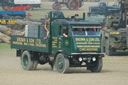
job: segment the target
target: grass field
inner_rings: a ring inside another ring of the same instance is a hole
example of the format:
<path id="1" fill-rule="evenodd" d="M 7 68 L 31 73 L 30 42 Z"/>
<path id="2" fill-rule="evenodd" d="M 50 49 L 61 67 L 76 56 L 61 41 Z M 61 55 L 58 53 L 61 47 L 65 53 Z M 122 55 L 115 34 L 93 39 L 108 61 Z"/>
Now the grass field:
<path id="1" fill-rule="evenodd" d="M 1 43 L 0 46 L 0 50 L 6 49 L 10 47 L 10 44 Z"/>

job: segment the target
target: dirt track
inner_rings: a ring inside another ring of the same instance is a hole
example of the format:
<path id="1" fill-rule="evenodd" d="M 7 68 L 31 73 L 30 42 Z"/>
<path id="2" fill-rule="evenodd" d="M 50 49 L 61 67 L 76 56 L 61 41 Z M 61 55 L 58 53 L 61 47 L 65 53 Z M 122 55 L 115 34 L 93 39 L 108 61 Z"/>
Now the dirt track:
<path id="1" fill-rule="evenodd" d="M 20 58 L 15 57 L 15 50 L 10 50 L 9 48 L 5 49 L 0 48 L 0 85 L 128 85 L 128 56 L 115 56 L 111 57 L 107 56 L 104 58 L 104 64 L 103 69 L 101 73 L 92 73 L 86 70 L 86 68 L 74 68 L 70 69 L 70 73 L 66 74 L 61 74 L 51 70 L 50 66 L 48 65 L 42 65 L 44 66 L 39 65 L 36 71 L 24 71 L 21 67 L 20 62 Z M 84 7 L 80 9 L 84 11 Z M 41 15 L 42 11 L 40 11 L 41 13 L 36 12 Z M 44 4 L 43 8 L 45 6 Z M 68 10 L 67 12 L 69 12 Z M 46 14 L 45 12 L 44 14 Z"/>
<path id="2" fill-rule="evenodd" d="M 42 65 L 44 66 L 39 65 L 36 71 L 24 71 L 21 67 L 20 62 L 20 58 L 15 57 L 15 50 L 10 50 L 3 49 L 7 51 L 1 51 L 0 54 L 0 85 L 128 85 L 128 56 L 117 56 L 110 57 L 106 56 L 104 59 L 104 64 L 103 69 L 101 73 L 92 73 L 86 70 L 86 68 L 74 68 L 70 69 L 70 73 L 66 74 L 61 74 L 51 70 L 50 66 L 48 65 Z"/>

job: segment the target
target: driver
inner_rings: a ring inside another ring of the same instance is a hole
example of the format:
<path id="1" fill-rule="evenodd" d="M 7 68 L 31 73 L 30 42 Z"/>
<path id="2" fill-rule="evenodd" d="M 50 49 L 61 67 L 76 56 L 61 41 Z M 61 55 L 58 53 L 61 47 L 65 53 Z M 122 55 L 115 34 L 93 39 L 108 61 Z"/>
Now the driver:
<path id="1" fill-rule="evenodd" d="M 64 37 L 68 37 L 68 29 L 67 28 L 63 30 L 63 35 Z"/>

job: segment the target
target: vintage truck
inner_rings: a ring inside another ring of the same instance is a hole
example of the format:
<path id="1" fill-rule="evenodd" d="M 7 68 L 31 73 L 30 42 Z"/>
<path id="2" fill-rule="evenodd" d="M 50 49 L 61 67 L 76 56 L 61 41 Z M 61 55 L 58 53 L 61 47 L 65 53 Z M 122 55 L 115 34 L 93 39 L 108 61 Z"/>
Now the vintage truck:
<path id="1" fill-rule="evenodd" d="M 101 72 L 102 68 L 103 62 L 102 58 L 104 55 L 101 50 L 101 34 L 100 30 L 102 27 L 100 23 L 93 22 L 87 21 L 85 19 L 85 13 L 83 13 L 83 18 L 76 18 L 76 16 L 72 16 L 71 18 L 60 17 L 62 18 L 53 15 L 53 12 L 50 12 L 49 36 L 47 39 L 44 39 L 46 32 L 43 26 L 29 25 L 27 25 L 27 29 L 24 36 L 12 36 L 11 39 L 11 48 L 15 48 L 16 50 L 16 56 L 19 56 L 21 59 L 21 64 L 24 70 L 34 70 L 37 68 L 37 64 L 43 64 L 49 63 L 53 69 L 54 67 L 58 73 L 64 73 L 68 72 L 68 68 L 71 67 L 87 67 L 87 69 L 93 72 Z M 64 36 L 64 32 L 66 35 L 68 36 Z"/>
<path id="2" fill-rule="evenodd" d="M 54 8 L 52 9 L 59 10 L 65 5 L 68 9 L 73 10 L 77 10 L 83 6 L 84 2 L 99 2 L 101 0 L 53 0 L 54 2 L 52 6 Z"/>
<path id="3" fill-rule="evenodd" d="M 81 6 L 82 8 L 83 2 L 83 0 L 53 0 L 54 2 L 52 6 L 54 8 L 52 9 L 59 10 L 63 7 L 61 6 L 64 5 L 71 10 L 78 10 Z"/>
<path id="4" fill-rule="evenodd" d="M 118 1 L 120 8 L 121 9 L 112 9 L 108 10 L 112 12 L 109 13 L 112 13 L 108 16 L 106 16 L 105 20 L 105 24 L 106 24 L 105 28 L 102 29 L 102 35 L 103 45 L 103 49 L 107 55 L 114 55 L 121 54 L 119 55 L 126 54 L 128 53 L 128 27 L 127 23 L 128 25 L 127 21 L 128 17 L 127 19 L 128 15 L 127 16 L 128 11 L 128 0 L 118 0 Z"/>
<path id="5" fill-rule="evenodd" d="M 90 6 L 89 9 L 89 13 L 87 14 L 92 15 L 102 15 L 107 16 L 111 14 L 112 13 L 108 10 L 119 10 L 121 8 L 118 6 L 114 6 L 116 5 L 111 6 L 107 5 L 108 4 L 104 2 L 100 2 L 98 6 Z"/>

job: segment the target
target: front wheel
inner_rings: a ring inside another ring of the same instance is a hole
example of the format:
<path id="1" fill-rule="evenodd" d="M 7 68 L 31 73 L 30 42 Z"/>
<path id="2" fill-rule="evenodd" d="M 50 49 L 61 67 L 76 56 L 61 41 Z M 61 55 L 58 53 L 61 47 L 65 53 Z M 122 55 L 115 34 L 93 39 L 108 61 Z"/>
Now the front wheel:
<path id="1" fill-rule="evenodd" d="M 101 58 L 96 58 L 98 59 L 94 62 L 93 62 L 91 66 L 87 66 L 87 69 L 91 71 L 92 72 L 101 72 L 103 64 L 103 59 Z"/>
<path id="2" fill-rule="evenodd" d="M 69 67 L 69 59 L 65 58 L 64 54 L 60 53 L 59 53 L 56 58 L 55 65 L 55 69 L 56 67 L 57 72 L 62 73 L 66 73 Z"/>

